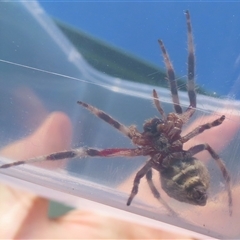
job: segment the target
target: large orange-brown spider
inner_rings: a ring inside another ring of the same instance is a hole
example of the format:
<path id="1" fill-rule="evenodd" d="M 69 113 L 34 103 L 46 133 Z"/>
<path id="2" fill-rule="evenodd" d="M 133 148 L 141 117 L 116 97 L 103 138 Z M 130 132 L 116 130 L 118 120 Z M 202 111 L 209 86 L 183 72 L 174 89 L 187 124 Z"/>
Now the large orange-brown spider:
<path id="1" fill-rule="evenodd" d="M 187 81 L 188 93 L 190 104 L 184 113 L 179 101 L 177 86 L 174 70 L 166 50 L 162 41 L 158 40 L 163 55 L 170 87 L 173 104 L 175 111 L 166 115 L 161 105 L 156 91 L 153 89 L 153 100 L 156 107 L 162 118 L 151 118 L 144 123 L 142 133 L 137 130 L 135 126 L 128 127 L 122 124 L 104 112 L 82 101 L 78 101 L 78 103 L 95 115 L 109 124 L 131 139 L 132 143 L 138 147 L 132 149 L 120 148 L 101 149 L 80 147 L 72 150 L 54 153 L 46 156 L 42 156 L 2 165 L 1 169 L 28 163 L 42 161 L 55 161 L 67 158 L 100 157 L 125 157 L 148 156 L 149 158 L 143 167 L 137 173 L 134 179 L 132 191 L 127 201 L 127 205 L 130 205 L 133 199 L 138 192 L 139 182 L 145 175 L 149 186 L 155 198 L 159 200 L 170 212 L 175 213 L 161 197 L 152 180 L 152 168 L 159 172 L 160 176 L 161 185 L 164 191 L 171 197 L 183 202 L 203 206 L 206 204 L 208 196 L 207 191 L 209 187 L 210 181 L 209 173 L 205 165 L 193 156 L 206 149 L 216 162 L 221 171 L 226 183 L 228 194 L 229 213 L 232 214 L 232 196 L 230 184 L 230 176 L 223 162 L 215 151 L 214 151 L 208 143 L 195 145 L 186 151 L 183 148 L 183 144 L 204 131 L 213 127 L 220 125 L 226 119 L 224 115 L 210 123 L 207 123 L 199 126 L 184 136 L 181 136 L 182 127 L 194 113 L 196 108 L 196 99 L 194 74 L 195 68 L 194 46 L 193 41 L 190 14 L 186 11 L 188 43 L 188 77 Z"/>

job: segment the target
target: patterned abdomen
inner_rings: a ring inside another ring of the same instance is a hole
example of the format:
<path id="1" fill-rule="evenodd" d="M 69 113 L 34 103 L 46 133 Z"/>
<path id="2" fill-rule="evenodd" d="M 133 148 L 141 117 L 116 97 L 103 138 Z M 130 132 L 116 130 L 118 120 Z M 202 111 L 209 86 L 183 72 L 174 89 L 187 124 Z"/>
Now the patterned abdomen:
<path id="1" fill-rule="evenodd" d="M 160 178 L 163 190 L 171 197 L 179 201 L 189 203 L 191 204 L 205 206 L 207 199 L 207 191 L 209 187 L 210 179 L 209 173 L 207 169 L 203 163 L 199 160 L 193 157 L 185 160 L 175 160 L 175 163 L 165 168 L 160 171 Z"/>

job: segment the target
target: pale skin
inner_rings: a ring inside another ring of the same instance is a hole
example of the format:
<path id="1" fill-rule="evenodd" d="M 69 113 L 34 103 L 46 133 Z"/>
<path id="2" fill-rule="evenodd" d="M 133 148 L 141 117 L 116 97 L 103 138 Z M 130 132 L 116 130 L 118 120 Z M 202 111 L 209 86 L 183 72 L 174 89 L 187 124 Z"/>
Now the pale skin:
<path id="1" fill-rule="evenodd" d="M 170 233 L 156 229 L 147 227 L 132 223 L 126 222 L 97 214 L 93 212 L 81 210 L 74 210 L 58 218 L 52 219 L 48 218 L 48 210 L 49 200 L 38 196 L 32 193 L 1 184 L 0 187 L 1 196 L 0 205 L 0 239 L 54 239 L 85 239 L 89 238 L 114 239 L 118 238 L 125 239 L 137 239 L 141 238 L 162 239 L 166 238 L 177 239 L 192 239 L 189 237 L 176 234 Z M 67 116 L 63 113 L 55 112 L 50 115 L 33 134 L 2 149 L 1 154 L 3 156 L 15 159 L 24 159 L 35 156 L 58 151 L 69 148 L 72 130 L 71 123 Z"/>

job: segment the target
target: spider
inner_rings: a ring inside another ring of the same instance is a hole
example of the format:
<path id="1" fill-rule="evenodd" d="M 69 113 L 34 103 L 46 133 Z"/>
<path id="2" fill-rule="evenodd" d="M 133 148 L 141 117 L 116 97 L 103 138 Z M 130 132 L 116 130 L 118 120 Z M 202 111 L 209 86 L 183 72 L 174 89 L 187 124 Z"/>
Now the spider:
<path id="1" fill-rule="evenodd" d="M 162 41 L 158 40 L 164 58 L 164 62 L 167 70 L 167 77 L 169 82 L 173 105 L 175 111 L 166 115 L 161 105 L 156 91 L 153 88 L 153 102 L 161 117 L 156 117 L 146 120 L 143 126 L 143 132 L 138 131 L 136 126 L 132 125 L 128 127 L 122 124 L 104 112 L 86 103 L 80 101 L 76 102 L 119 131 L 130 139 L 137 148 L 119 148 L 101 149 L 80 147 L 72 150 L 54 153 L 47 155 L 19 161 L 0 166 L 1 169 L 28 163 L 42 161 L 54 161 L 68 158 L 99 157 L 125 157 L 148 156 L 148 159 L 142 168 L 137 172 L 133 182 L 131 193 L 127 201 L 128 207 L 138 192 L 140 181 L 145 175 L 149 187 L 154 197 L 166 207 L 171 213 L 175 213 L 161 197 L 152 179 L 152 169 L 159 171 L 162 189 L 171 197 L 179 201 L 201 206 L 206 205 L 208 196 L 207 191 L 209 187 L 210 181 L 209 173 L 205 165 L 198 159 L 193 156 L 206 149 L 219 167 L 226 182 L 226 186 L 228 194 L 229 215 L 232 215 L 232 194 L 230 184 L 230 176 L 222 160 L 209 144 L 205 143 L 196 145 L 187 150 L 183 150 L 183 144 L 204 131 L 220 125 L 225 119 L 224 115 L 209 123 L 204 124 L 197 127 L 184 136 L 181 136 L 182 127 L 194 113 L 196 108 L 196 99 L 194 74 L 195 68 L 195 58 L 190 13 L 186 11 L 188 47 L 188 77 L 187 81 L 189 101 L 190 103 L 189 107 L 183 112 L 182 108 L 179 101 L 177 86 L 174 70 L 165 47 Z"/>

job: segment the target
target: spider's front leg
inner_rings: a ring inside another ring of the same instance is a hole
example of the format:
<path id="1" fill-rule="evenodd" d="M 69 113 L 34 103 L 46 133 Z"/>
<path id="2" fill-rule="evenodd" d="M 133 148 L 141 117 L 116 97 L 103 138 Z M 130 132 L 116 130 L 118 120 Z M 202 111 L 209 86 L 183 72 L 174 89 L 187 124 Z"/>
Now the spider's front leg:
<path id="1" fill-rule="evenodd" d="M 182 108 L 180 105 L 180 104 L 177 87 L 177 83 L 175 78 L 175 74 L 172 63 L 171 62 L 167 51 L 164 45 L 162 40 L 159 39 L 158 42 L 162 51 L 163 57 L 164 57 L 164 61 L 167 71 L 167 75 L 170 86 L 171 96 L 172 96 L 172 100 L 174 107 L 176 113 L 181 114 L 182 114 Z"/>
<path id="2" fill-rule="evenodd" d="M 131 149 L 113 148 L 115 149 L 103 149 L 89 148 L 85 148 L 81 147 L 81 148 L 74 149 L 72 150 L 54 153 L 48 155 L 32 158 L 26 160 L 22 160 L 14 162 L 0 166 L 0 169 L 7 168 L 20 165 L 37 162 L 46 161 L 55 161 L 62 160 L 68 158 L 74 158 L 79 157 L 77 158 L 92 157 L 130 157 L 141 156 L 145 154 L 143 150 L 141 148 Z"/>
<path id="3" fill-rule="evenodd" d="M 190 104 L 189 108 L 186 110 L 189 111 L 193 108 L 195 110 L 197 104 L 196 100 L 195 83 L 195 54 L 194 49 L 193 38 L 191 22 L 190 15 L 189 11 L 186 11 L 187 26 L 188 44 L 188 65 L 187 63 L 188 69 L 188 80 L 187 87 Z M 191 115 L 195 112 L 193 111 L 192 110 Z"/>
<path id="4" fill-rule="evenodd" d="M 101 119 L 112 126 L 123 134 L 131 139 L 137 135 L 141 134 L 137 131 L 136 126 L 135 128 L 132 126 L 128 127 L 124 125 L 103 111 L 91 105 L 81 101 L 78 101 L 77 103 L 85 108 L 93 114 Z"/>
<path id="5" fill-rule="evenodd" d="M 49 161 L 60 160 L 68 158 L 73 158 L 77 156 L 77 154 L 79 154 L 80 154 L 80 150 L 79 153 L 78 153 L 78 149 L 74 150 L 66 151 L 61 152 L 53 153 L 49 155 L 36 157 L 25 160 L 16 161 L 11 163 L 5 164 L 1 166 L 0 165 L 0 169 L 13 167 L 16 166 L 31 163 L 45 161 Z"/>
<path id="6" fill-rule="evenodd" d="M 223 114 L 221 117 L 213 121 L 214 122 L 204 124 L 199 126 L 186 135 L 181 138 L 180 140 L 182 143 L 186 143 L 188 141 L 192 138 L 211 128 L 221 125 L 224 120 L 225 120 L 225 116 Z"/>

